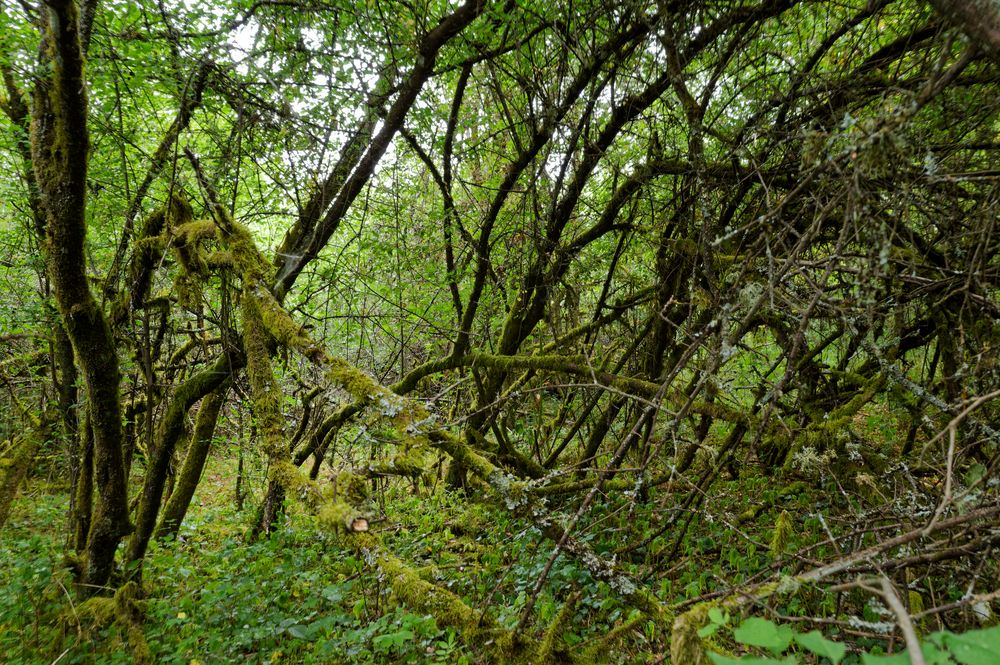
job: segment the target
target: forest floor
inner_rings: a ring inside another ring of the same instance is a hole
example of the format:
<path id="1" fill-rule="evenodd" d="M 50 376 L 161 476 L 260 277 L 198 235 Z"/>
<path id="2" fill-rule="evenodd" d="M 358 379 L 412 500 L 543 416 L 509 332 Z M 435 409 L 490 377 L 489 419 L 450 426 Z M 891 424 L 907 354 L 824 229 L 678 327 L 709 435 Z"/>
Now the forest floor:
<path id="1" fill-rule="evenodd" d="M 231 450 L 213 455 L 177 538 L 153 545 L 144 563 L 145 617 L 142 629 L 155 662 L 194 665 L 205 663 L 489 663 L 479 645 L 465 643 L 456 631 L 397 602 L 379 572 L 342 536 L 331 536 L 293 502 L 283 528 L 269 539 L 248 545 L 244 538 L 253 519 L 252 497 L 243 511 L 234 510 L 236 466 Z M 842 534 L 855 526 L 849 507 L 838 504 L 838 493 L 801 480 L 779 482 L 745 469 L 739 480 L 718 480 L 709 501 L 693 515 L 695 523 L 678 545 L 666 520 L 685 492 L 653 491 L 645 504 L 631 503 L 623 493 L 611 494 L 578 530 L 579 537 L 645 585 L 664 606 L 682 609 L 708 594 L 800 569 L 804 560 L 786 554 L 808 549 L 811 562 L 836 554 L 825 545 L 828 529 Z M 495 506 L 433 488 L 413 489 L 397 484 L 376 491 L 372 525 L 387 549 L 418 572 L 421 578 L 459 595 L 469 607 L 489 611 L 504 628 L 514 628 L 551 553 L 553 543 Z M 0 541 L 0 658 L 4 663 L 131 663 L 125 630 L 117 625 L 91 625 L 77 616 L 70 572 L 65 567 L 63 544 L 67 499 L 64 489 L 36 477 L 22 493 Z M 668 627 L 641 619 L 609 588 L 568 557 L 559 557 L 539 595 L 529 629 L 541 636 L 570 596 L 578 599 L 561 635 L 568 648 L 582 647 L 630 621 L 602 654 L 611 663 L 665 662 L 669 645 Z M 768 602 L 769 617 L 842 616 L 850 606 L 834 594 L 805 589 L 785 600 Z M 853 648 L 886 647 L 884 636 L 847 630 Z M 660 531 L 640 556 L 624 547 Z M 256 496 L 263 490 L 263 470 L 258 469 L 249 482 Z M 616 542 L 591 537 L 591 528 L 597 525 Z M 854 611 L 872 620 L 864 602 L 857 602 Z"/>

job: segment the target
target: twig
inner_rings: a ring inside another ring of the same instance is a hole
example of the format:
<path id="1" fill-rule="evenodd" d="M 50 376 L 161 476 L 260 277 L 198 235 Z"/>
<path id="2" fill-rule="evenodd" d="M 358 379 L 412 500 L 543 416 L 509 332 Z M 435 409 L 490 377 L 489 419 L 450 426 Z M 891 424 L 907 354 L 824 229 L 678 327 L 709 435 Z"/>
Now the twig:
<path id="1" fill-rule="evenodd" d="M 882 595 L 891 610 L 895 613 L 900 629 L 903 634 L 910 656 L 911 665 L 926 665 L 920 646 L 919 640 L 909 615 L 901 601 L 888 577 L 884 575 L 880 578 Z"/>

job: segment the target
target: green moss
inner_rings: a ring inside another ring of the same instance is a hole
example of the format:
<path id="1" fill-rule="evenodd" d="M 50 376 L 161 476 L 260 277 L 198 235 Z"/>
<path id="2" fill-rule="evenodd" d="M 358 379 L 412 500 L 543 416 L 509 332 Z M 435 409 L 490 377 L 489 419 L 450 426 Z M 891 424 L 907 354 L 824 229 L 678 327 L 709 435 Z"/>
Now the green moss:
<path id="1" fill-rule="evenodd" d="M 783 510 L 777 518 L 770 543 L 770 552 L 773 557 L 777 557 L 783 554 L 788 544 L 793 530 L 793 526 L 791 518 L 788 512 Z"/>
<path id="2" fill-rule="evenodd" d="M 537 643 L 532 658 L 532 662 L 542 665 L 552 662 L 564 662 L 570 659 L 564 649 L 563 642 L 561 638 L 567 624 L 572 620 L 579 594 L 575 593 L 567 599 L 546 630 L 541 640 Z"/>
<path id="3" fill-rule="evenodd" d="M 706 655 L 706 648 L 702 639 L 697 632 L 708 623 L 708 610 L 716 604 L 712 603 L 701 603 L 676 618 L 673 623 L 671 630 L 671 640 L 670 644 L 671 662 L 676 663 L 686 663 L 692 665 L 701 665 L 710 662 Z"/>
<path id="4" fill-rule="evenodd" d="M 13 450 L 9 451 L 11 456 L 0 461 L 0 471 L 3 471 L 3 476 L 0 482 L 0 530 L 3 527 L 8 517 L 19 486 L 30 468 L 39 444 L 38 438 L 32 429 L 14 440 Z"/>
<path id="5" fill-rule="evenodd" d="M 252 290 L 261 315 L 261 319 L 266 330 L 281 345 L 297 350 L 313 363 L 323 363 L 326 359 L 326 354 L 322 347 L 314 343 L 303 333 L 302 329 L 266 289 L 257 288 Z"/>
<path id="6" fill-rule="evenodd" d="M 75 612 L 64 614 L 64 619 L 73 621 L 83 632 L 90 632 L 106 628 L 111 625 L 115 618 L 116 606 L 113 598 L 94 596 L 75 606 Z"/>
<path id="7" fill-rule="evenodd" d="M 129 582 L 119 588 L 113 597 L 92 597 L 64 612 L 61 619 L 63 633 L 76 635 L 88 639 L 97 639 L 97 633 L 114 626 L 118 629 L 117 639 L 126 643 L 131 652 L 132 662 L 141 665 L 153 662 L 152 658 L 142 627 L 145 617 L 141 588 L 134 582 Z"/>
<path id="8" fill-rule="evenodd" d="M 273 372 L 270 358 L 267 333 L 255 298 L 245 293 L 241 301 L 244 327 L 243 336 L 247 360 L 247 370 L 250 381 L 254 410 L 261 428 L 264 452 L 270 460 L 276 461 L 284 458 L 288 452 L 283 436 L 283 418 L 280 412 L 281 393 Z"/>
<path id="9" fill-rule="evenodd" d="M 129 646 L 132 652 L 132 662 L 137 665 L 154 662 L 142 629 L 142 625 L 145 619 L 145 614 L 141 599 L 141 590 L 137 583 L 129 582 L 118 589 L 113 599 L 116 618 L 119 624 L 125 628 Z"/>
<path id="10" fill-rule="evenodd" d="M 887 383 L 886 375 L 880 374 L 866 380 L 863 389 L 845 403 L 824 415 L 822 420 L 812 422 L 796 436 L 794 443 L 789 446 L 786 435 L 776 433 L 770 440 L 770 444 L 773 448 L 786 450 L 782 459 L 783 466 L 787 469 L 793 462 L 796 453 L 808 447 L 822 450 L 838 441 L 842 434 L 848 430 L 852 420 L 863 407 L 871 402 Z"/>
<path id="11" fill-rule="evenodd" d="M 279 459 L 271 463 L 269 472 L 270 480 L 280 485 L 290 494 L 294 494 L 313 507 L 320 505 L 324 498 L 318 484 L 303 474 L 302 470 L 287 459 Z"/>
<path id="12" fill-rule="evenodd" d="M 467 605 L 456 595 L 422 579 L 418 572 L 384 550 L 376 535 L 369 533 L 355 535 L 350 541 L 364 554 L 366 559 L 377 565 L 396 598 L 414 610 L 432 615 L 440 626 L 456 628 L 469 642 L 484 641 L 491 638 L 497 643 L 502 642 L 501 638 L 506 632 L 488 615 Z M 509 637 L 506 644 L 512 643 Z"/>
<path id="13" fill-rule="evenodd" d="M 637 629 L 649 619 L 640 613 L 636 613 L 635 615 L 617 625 L 605 635 L 587 644 L 586 648 L 577 656 L 576 661 L 582 663 L 593 663 L 606 661 L 608 653 L 613 653 L 613 646 L 617 640 L 624 638 Z"/>
<path id="14" fill-rule="evenodd" d="M 370 501 L 370 483 L 364 478 L 348 471 L 344 471 L 337 475 L 335 496 L 355 506 L 362 506 L 366 504 Z"/>
<path id="15" fill-rule="evenodd" d="M 173 226 L 173 230 L 177 244 L 184 245 L 191 245 L 207 239 L 213 239 L 217 237 L 218 228 L 214 220 L 208 219 L 189 221 L 185 223 Z"/>
<path id="16" fill-rule="evenodd" d="M 369 465 L 364 470 L 365 474 L 370 477 L 392 475 L 407 477 L 416 480 L 429 477 L 430 471 L 428 463 L 422 449 L 412 445 L 406 447 L 389 462 Z"/>
<path id="17" fill-rule="evenodd" d="M 317 516 L 320 526 L 336 533 L 350 533 L 367 531 L 367 517 L 355 507 L 344 501 L 331 501 L 324 504 L 319 510 Z"/>

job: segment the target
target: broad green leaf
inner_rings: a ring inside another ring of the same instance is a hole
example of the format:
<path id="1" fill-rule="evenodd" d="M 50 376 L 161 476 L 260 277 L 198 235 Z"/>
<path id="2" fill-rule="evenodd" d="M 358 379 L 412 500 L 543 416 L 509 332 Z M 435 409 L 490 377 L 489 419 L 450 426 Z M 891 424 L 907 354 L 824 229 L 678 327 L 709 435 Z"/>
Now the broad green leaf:
<path id="1" fill-rule="evenodd" d="M 862 665 L 910 665 L 911 661 L 907 652 L 890 655 L 871 655 L 866 653 L 861 655 L 861 661 Z"/>
<path id="2" fill-rule="evenodd" d="M 716 633 L 720 629 L 720 624 L 716 623 L 709 623 L 698 630 L 697 633 L 698 636 L 703 638 L 708 637 Z"/>
<path id="3" fill-rule="evenodd" d="M 839 664 L 846 654 L 846 647 L 842 644 L 837 643 L 827 639 L 818 630 L 813 630 L 808 633 L 795 635 L 795 642 L 802 647 L 815 654 L 830 659 L 835 665 Z"/>
<path id="4" fill-rule="evenodd" d="M 733 636 L 736 641 L 746 645 L 765 648 L 773 653 L 777 654 L 787 649 L 793 638 L 794 632 L 789 626 L 779 626 L 768 620 L 756 617 L 752 617 L 742 622 L 740 626 L 733 631 Z"/>
<path id="5" fill-rule="evenodd" d="M 297 624 L 289 627 L 287 629 L 288 634 L 295 638 L 304 640 L 309 639 L 307 632 L 307 627 L 301 624 Z"/>
<path id="6" fill-rule="evenodd" d="M 794 656 L 790 655 L 783 658 L 752 657 L 748 656 L 740 658 L 732 658 L 709 652 L 709 656 L 715 665 L 798 665 L 799 661 Z"/>
<path id="7" fill-rule="evenodd" d="M 332 603 L 338 603 L 342 601 L 344 596 L 342 587 L 337 585 L 327 585 L 321 592 L 321 596 Z"/>
<path id="8" fill-rule="evenodd" d="M 958 662 L 964 665 L 996 665 L 1000 660 L 1000 625 L 986 629 L 969 631 L 962 634 L 943 634 L 942 639 L 944 644 Z"/>
<path id="9" fill-rule="evenodd" d="M 875 656 L 868 654 L 862 654 L 861 659 L 862 665 L 910 665 L 911 661 L 908 651 L 903 652 L 887 656 Z M 930 642 L 924 642 L 921 646 L 921 650 L 923 654 L 926 665 L 953 665 L 954 661 L 951 660 L 948 653 L 940 649 Z M 995 659 L 988 662 L 996 663 Z"/>
<path id="10" fill-rule="evenodd" d="M 707 614 L 710 621 L 715 624 L 724 625 L 729 622 L 729 614 L 718 607 L 713 607 L 709 609 Z"/>

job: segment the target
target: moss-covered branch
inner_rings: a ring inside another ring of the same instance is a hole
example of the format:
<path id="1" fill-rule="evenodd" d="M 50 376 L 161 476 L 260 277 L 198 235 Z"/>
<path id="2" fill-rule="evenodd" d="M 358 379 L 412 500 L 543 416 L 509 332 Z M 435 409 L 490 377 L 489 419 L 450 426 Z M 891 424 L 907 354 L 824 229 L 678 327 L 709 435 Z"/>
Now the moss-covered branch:
<path id="1" fill-rule="evenodd" d="M 183 434 L 185 417 L 192 406 L 199 400 L 213 392 L 227 379 L 232 368 L 238 361 L 224 355 L 218 358 L 211 366 L 194 375 L 178 387 L 167 406 L 158 427 L 154 450 L 150 451 L 150 456 L 136 519 L 136 528 L 130 540 L 126 556 L 128 561 L 138 561 L 143 558 L 159 514 L 169 463 L 177 443 Z"/>
<path id="2" fill-rule="evenodd" d="M 172 534 L 176 534 L 185 515 L 203 471 L 220 412 L 228 389 L 228 380 L 203 398 L 199 408 L 187 453 L 175 487 L 163 510 L 163 514 L 155 534 L 158 539 Z"/>
<path id="3" fill-rule="evenodd" d="M 613 563 L 598 555 L 585 543 L 566 534 L 561 524 L 540 499 L 534 496 L 528 483 L 516 480 L 457 438 L 438 429 L 428 434 L 433 444 L 488 484 L 499 497 L 507 509 L 517 516 L 527 518 L 547 537 L 557 543 L 562 543 L 562 548 L 589 571 L 595 579 L 605 582 L 628 603 L 648 615 L 653 621 L 664 622 L 672 615 L 649 591 L 640 587 L 628 577 L 617 570 Z"/>

